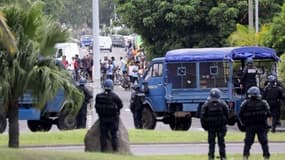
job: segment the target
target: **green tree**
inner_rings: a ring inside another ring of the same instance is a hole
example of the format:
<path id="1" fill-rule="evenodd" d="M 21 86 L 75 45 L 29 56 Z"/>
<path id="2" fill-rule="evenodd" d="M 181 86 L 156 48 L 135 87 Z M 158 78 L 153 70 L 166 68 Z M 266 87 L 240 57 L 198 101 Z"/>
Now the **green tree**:
<path id="1" fill-rule="evenodd" d="M 46 3 L 45 11 L 47 14 L 59 19 L 61 23 L 65 23 L 65 24 L 73 27 L 74 28 L 81 28 L 85 26 L 92 27 L 92 0 L 84 0 L 86 1 L 78 0 L 42 0 Z M 110 19 L 113 18 L 114 12 L 114 7 L 113 0 L 100 0 L 99 3 L 99 14 L 100 24 L 109 26 L 110 24 Z"/>
<path id="2" fill-rule="evenodd" d="M 80 106 L 82 102 L 82 95 L 76 87 L 71 84 L 71 78 L 67 72 L 61 68 L 56 66 L 55 61 L 51 55 L 50 46 L 53 46 L 55 43 L 65 41 L 67 37 L 67 32 L 61 29 L 59 25 L 46 17 L 43 12 L 43 4 L 38 1 L 30 4 L 30 7 L 22 8 L 14 6 L 9 6 L 2 9 L 6 17 L 8 26 L 11 26 L 11 31 L 15 33 L 18 48 L 18 52 L 12 57 L 5 53 L 5 49 L 0 51 L 0 92 L 3 99 L 3 106 L 7 111 L 7 115 L 9 123 L 9 139 L 8 146 L 14 148 L 19 148 L 19 133 L 18 110 L 18 106 L 17 101 L 22 95 L 28 91 L 39 100 L 36 107 L 43 107 L 44 104 L 55 95 L 59 88 L 63 88 L 67 97 L 74 106 Z M 79 107 L 73 108 L 75 114 Z"/>
<path id="3" fill-rule="evenodd" d="M 278 16 L 274 17 L 273 21 L 272 26 L 270 29 L 267 39 L 265 42 L 266 45 L 275 49 L 279 55 L 284 53 L 285 51 L 285 32 L 284 28 L 285 22 L 284 16 L 285 18 L 285 4 L 284 2 L 282 9 L 282 10 Z"/>
<path id="4" fill-rule="evenodd" d="M 64 3 L 62 0 L 42 0 L 45 4 L 44 8 L 44 12 L 48 15 L 56 19 L 57 20 L 61 18 L 62 16 L 62 14 L 65 8 Z"/>
<path id="5" fill-rule="evenodd" d="M 219 47 L 227 45 L 226 40 L 229 35 L 234 31 L 237 23 L 244 24 L 248 23 L 247 15 L 248 15 L 247 5 L 247 0 L 222 0 L 218 1 L 206 0 L 193 0 L 173 1 L 155 0 L 157 1 L 145 0 L 139 0 L 135 1 L 131 0 L 125 0 L 123 1 L 117 0 L 118 8 L 118 12 L 122 18 L 123 22 L 137 33 L 142 36 L 145 46 L 151 54 L 158 56 L 164 55 L 167 50 L 176 48 L 195 47 Z M 268 3 L 262 3 L 262 8 L 266 8 Z M 276 12 L 277 10 L 273 11 L 269 9 L 269 11 Z M 273 2 L 273 0 L 268 1 Z"/>
<path id="6" fill-rule="evenodd" d="M 110 24 L 110 20 L 115 18 L 114 15 L 114 5 L 113 0 L 103 0 L 99 1 L 99 17 L 101 26 L 103 24 L 107 26 L 108 26 L 112 25 Z"/>

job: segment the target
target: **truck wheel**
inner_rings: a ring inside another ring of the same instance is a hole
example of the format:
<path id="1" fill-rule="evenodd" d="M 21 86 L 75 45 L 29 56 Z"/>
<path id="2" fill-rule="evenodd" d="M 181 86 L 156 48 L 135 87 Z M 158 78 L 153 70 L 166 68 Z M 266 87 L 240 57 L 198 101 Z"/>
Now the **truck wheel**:
<path id="1" fill-rule="evenodd" d="M 0 114 L 0 133 L 3 133 L 5 130 L 7 125 L 7 121 L 5 116 L 2 114 Z"/>
<path id="2" fill-rule="evenodd" d="M 169 127 L 173 130 L 177 130 L 186 131 L 190 128 L 192 123 L 192 119 L 193 118 L 189 117 L 176 118 L 175 117 L 173 118 L 172 119 L 169 125 L 171 126 Z"/>
<path id="3" fill-rule="evenodd" d="M 68 130 L 75 129 L 77 125 L 76 122 L 76 116 L 73 115 L 68 113 L 61 113 L 59 117 L 57 122 L 57 126 L 59 130 Z"/>
<path id="4" fill-rule="evenodd" d="M 52 123 L 46 120 L 28 120 L 27 123 L 29 129 L 33 132 L 42 131 L 46 131 L 46 132 L 50 130 L 52 126 Z"/>
<path id="5" fill-rule="evenodd" d="M 146 106 L 143 110 L 142 117 L 142 121 L 143 129 L 154 129 L 156 125 L 156 120 L 155 116 L 151 110 L 152 109 L 150 109 L 147 107 Z"/>

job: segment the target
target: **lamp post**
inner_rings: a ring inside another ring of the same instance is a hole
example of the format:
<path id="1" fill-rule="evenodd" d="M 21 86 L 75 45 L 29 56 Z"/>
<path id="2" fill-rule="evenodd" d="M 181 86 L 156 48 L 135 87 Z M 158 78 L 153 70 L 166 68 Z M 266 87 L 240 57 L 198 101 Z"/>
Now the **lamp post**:
<path id="1" fill-rule="evenodd" d="M 99 39 L 99 0 L 92 0 L 92 27 L 93 35 L 92 33 L 93 41 L 93 67 L 92 71 L 93 83 L 94 83 L 92 87 L 93 87 L 93 91 L 94 103 L 92 104 L 95 104 L 95 96 L 99 93 L 101 88 L 100 79 L 100 58 Z M 92 119 L 93 120 L 95 121 L 94 116 L 95 118 L 95 112 L 93 112 Z"/>

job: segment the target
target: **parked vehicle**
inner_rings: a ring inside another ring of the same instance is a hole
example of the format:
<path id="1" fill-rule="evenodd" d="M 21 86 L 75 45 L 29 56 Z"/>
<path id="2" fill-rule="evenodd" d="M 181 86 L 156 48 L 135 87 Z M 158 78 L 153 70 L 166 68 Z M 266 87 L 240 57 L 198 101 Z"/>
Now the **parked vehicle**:
<path id="1" fill-rule="evenodd" d="M 109 50 L 107 51 L 112 52 L 112 41 L 110 37 L 108 36 L 99 36 L 99 44 L 100 50 Z"/>
<path id="2" fill-rule="evenodd" d="M 254 58 L 254 63 L 258 69 L 257 78 L 258 86 L 262 88 L 267 77 L 272 72 L 276 73 L 276 69 L 279 58 L 273 49 L 262 47 L 230 47 L 226 48 L 208 48 L 186 49 L 180 49 L 168 51 L 164 57 L 154 58 L 151 62 L 148 68 L 138 83 L 140 89 L 145 95 L 143 115 L 143 128 L 150 129 L 154 129 L 157 122 L 162 122 L 169 125 L 172 130 L 187 130 L 191 127 L 192 117 L 199 118 L 202 104 L 207 100 L 211 88 L 219 88 L 223 93 L 221 98 L 227 102 L 230 112 L 230 119 L 229 124 L 233 126 L 236 122 L 240 124 L 237 116 L 240 108 L 240 105 L 245 96 L 244 92 L 240 92 L 241 88 L 236 83 L 240 69 L 244 69 L 245 61 L 248 57 Z"/>
<path id="3" fill-rule="evenodd" d="M 29 129 L 33 132 L 40 131 L 49 131 L 52 127 L 53 124 L 57 125 L 59 130 L 68 130 L 75 129 L 77 124 L 76 115 L 72 114 L 72 104 L 65 98 L 63 89 L 60 89 L 54 97 L 54 98 L 50 100 L 46 103 L 42 109 L 35 107 L 37 100 L 28 92 L 18 99 L 19 115 L 19 120 L 27 120 L 27 125 Z M 6 112 L 2 106 L 0 114 L 0 133 L 3 133 L 5 131 L 7 124 L 6 116 Z M 56 61 L 56 64 L 63 67 L 60 61 Z"/>
<path id="4" fill-rule="evenodd" d="M 113 46 L 115 47 L 119 47 L 124 48 L 125 46 L 125 40 L 123 36 L 121 35 L 112 35 L 111 37 Z"/>
<path id="5" fill-rule="evenodd" d="M 93 40 L 92 35 L 83 35 L 80 39 L 80 47 L 88 47 L 92 46 L 93 42 Z"/>
<path id="6" fill-rule="evenodd" d="M 62 58 L 62 56 L 66 56 L 66 60 L 67 60 L 69 64 L 68 68 L 69 70 L 71 66 L 70 65 L 72 61 L 72 57 L 75 57 L 75 55 L 80 55 L 79 50 L 79 45 L 78 47 L 77 43 L 57 43 L 55 46 L 56 50 L 55 57 L 57 60 L 61 60 Z"/>

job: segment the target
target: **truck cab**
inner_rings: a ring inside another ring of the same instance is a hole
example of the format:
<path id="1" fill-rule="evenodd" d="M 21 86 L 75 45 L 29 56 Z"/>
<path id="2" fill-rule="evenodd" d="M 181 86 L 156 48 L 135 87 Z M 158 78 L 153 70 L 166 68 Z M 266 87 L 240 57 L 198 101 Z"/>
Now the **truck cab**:
<path id="1" fill-rule="evenodd" d="M 253 58 L 258 72 L 256 78 L 258 87 L 263 88 L 268 75 L 276 72 L 276 65 L 279 59 L 273 49 L 262 47 L 227 47 L 225 48 L 208 48 L 186 49 L 179 49 L 168 51 L 164 57 L 154 58 L 146 71 L 139 81 L 139 85 L 145 96 L 143 115 L 143 128 L 154 129 L 157 122 L 162 122 L 169 125 L 172 130 L 187 130 L 191 127 L 192 117 L 199 118 L 202 104 L 206 101 L 212 88 L 219 88 L 222 92 L 222 98 L 228 104 L 231 118 L 229 124 L 234 125 L 238 120 L 238 114 L 240 105 L 245 97 L 245 93 L 238 83 L 240 74 L 245 66 L 245 60 L 249 57 Z"/>

